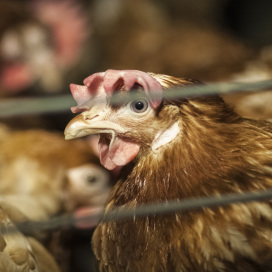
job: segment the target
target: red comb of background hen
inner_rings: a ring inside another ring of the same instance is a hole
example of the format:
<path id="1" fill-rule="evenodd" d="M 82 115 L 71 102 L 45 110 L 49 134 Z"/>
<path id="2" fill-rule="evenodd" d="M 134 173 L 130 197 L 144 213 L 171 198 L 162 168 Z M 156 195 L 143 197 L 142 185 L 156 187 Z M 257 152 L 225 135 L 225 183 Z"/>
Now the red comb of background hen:
<path id="1" fill-rule="evenodd" d="M 162 98 L 162 87 L 160 83 L 154 78 L 150 75 L 144 72 L 136 70 L 108 70 L 105 72 L 96 73 L 88 77 L 83 81 L 85 86 L 83 86 L 72 84 L 70 86 L 72 94 L 78 105 L 77 107 L 72 107 L 71 109 L 73 113 L 80 111 L 85 110 L 87 106 L 84 106 L 92 97 L 98 93 L 103 92 L 107 95 L 111 95 L 118 87 L 122 86 L 124 90 L 128 91 L 133 88 L 135 84 L 141 85 L 149 98 L 151 106 L 156 109 L 160 105 Z"/>
<path id="2" fill-rule="evenodd" d="M 49 28 L 52 33 L 52 38 L 54 42 L 54 48 L 57 62 L 63 67 L 67 67 L 77 61 L 83 47 L 84 43 L 90 32 L 90 25 L 87 21 L 87 16 L 81 3 L 75 0 L 61 0 L 57 1 L 53 0 L 32 0 L 31 6 L 34 16 L 46 26 Z"/>

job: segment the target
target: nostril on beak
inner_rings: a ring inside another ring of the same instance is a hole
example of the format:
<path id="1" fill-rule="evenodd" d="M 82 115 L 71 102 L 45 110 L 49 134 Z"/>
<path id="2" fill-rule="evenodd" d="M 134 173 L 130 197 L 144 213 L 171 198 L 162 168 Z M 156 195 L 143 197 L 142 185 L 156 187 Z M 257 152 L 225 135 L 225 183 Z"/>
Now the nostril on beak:
<path id="1" fill-rule="evenodd" d="M 97 114 L 93 116 L 87 116 L 86 115 L 85 120 L 92 120 L 96 118 L 97 117 L 99 117 L 99 115 Z"/>

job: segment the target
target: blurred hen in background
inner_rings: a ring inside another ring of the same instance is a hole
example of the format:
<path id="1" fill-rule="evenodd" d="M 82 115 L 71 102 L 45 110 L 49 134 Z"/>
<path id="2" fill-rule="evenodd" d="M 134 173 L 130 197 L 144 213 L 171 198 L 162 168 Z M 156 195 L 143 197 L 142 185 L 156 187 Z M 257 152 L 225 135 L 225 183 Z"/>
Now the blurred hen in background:
<path id="1" fill-rule="evenodd" d="M 226 80 L 231 74 L 242 70 L 244 62 L 252 57 L 254 51 L 245 45 L 238 39 L 221 30 L 215 23 L 223 9 L 225 1 L 219 4 L 213 0 L 206 1 L 201 4 L 197 1 L 167 1 L 155 1 L 133 0 L 128 2 L 123 0 L 103 1 L 96 1 L 94 21 L 94 34 L 100 44 L 100 49 L 102 57 L 98 71 L 112 68 L 121 69 L 126 68 L 185 76 L 207 81 Z"/>
<path id="2" fill-rule="evenodd" d="M 0 234 L 0 239 L 1 243 L 0 250 L 0 270 L 3 272 L 17 271 L 18 272 L 39 271 L 43 272 L 52 271 L 59 272 L 60 270 L 56 262 L 51 254 L 47 250 L 38 240 L 33 237 L 23 235 L 19 230 L 13 223 L 22 220 L 27 220 L 27 217 L 17 209 L 11 205 L 13 204 L 1 201 L 0 210 L 0 221 L 1 225 Z"/>
<path id="3" fill-rule="evenodd" d="M 35 0 L 31 1 L 1 1 L 0 6 L 1 19 L 0 22 L 0 36 L 1 34 L 0 49 L 1 64 L 0 71 L 0 94 L 9 96 L 24 91 L 29 91 L 41 93 L 52 93 L 64 91 L 67 85 L 67 77 L 73 78 L 77 81 L 77 76 L 81 72 L 75 72 L 79 61 L 81 61 L 80 67 L 84 70 L 84 62 L 83 58 L 86 41 L 90 38 L 91 30 L 86 13 L 81 1 L 67 0 L 56 1 L 50 0 Z M 88 51 L 90 55 L 91 48 L 89 46 Z M 89 57 L 86 61 L 92 61 Z"/>
<path id="4" fill-rule="evenodd" d="M 91 205 L 96 207 L 103 206 L 111 185 L 109 172 L 104 169 L 100 164 L 97 157 L 91 149 L 89 145 L 85 140 L 81 141 L 68 142 L 64 140 L 63 135 L 57 132 L 42 130 L 10 131 L 6 126 L 0 125 L 0 191 L 1 195 L 0 199 L 10 200 L 20 210 L 27 213 L 30 219 L 38 220 L 45 219 L 64 211 L 72 211 L 81 206 Z"/>
<path id="5" fill-rule="evenodd" d="M 53 216 L 67 212 L 76 214 L 81 213 L 85 209 L 96 212 L 102 210 L 112 184 L 110 173 L 101 166 L 95 153 L 90 147 L 89 143 L 86 140 L 69 142 L 65 141 L 61 133 L 43 130 L 12 131 L 7 127 L 1 124 L 0 130 L 0 208 L 3 207 L 3 213 L 7 212 L 11 222 L 25 220 L 46 220 Z M 79 239 L 72 243 L 73 236 L 73 232 L 59 230 L 52 233 L 52 238 L 42 235 L 36 233 L 34 237 L 39 239 L 53 255 L 59 263 L 62 271 L 69 271 L 71 263 L 70 256 L 75 249 L 85 242 L 88 243 L 90 238 L 85 237 L 83 241 Z M 12 238 L 7 241 L 7 245 L 18 245 Z M 94 227 L 95 222 L 87 227 Z M 23 237 L 19 232 L 17 237 Z M 69 247 L 63 245 L 69 243 Z"/>

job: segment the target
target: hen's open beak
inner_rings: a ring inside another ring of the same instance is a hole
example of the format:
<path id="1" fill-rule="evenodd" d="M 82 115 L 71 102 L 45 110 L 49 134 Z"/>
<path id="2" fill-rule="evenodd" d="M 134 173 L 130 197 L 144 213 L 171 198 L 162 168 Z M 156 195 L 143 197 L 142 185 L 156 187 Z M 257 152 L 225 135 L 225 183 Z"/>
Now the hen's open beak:
<path id="1" fill-rule="evenodd" d="M 110 121 L 106 120 L 104 120 L 103 115 L 104 114 L 98 113 L 97 114 L 93 113 L 90 117 L 90 112 L 86 111 L 77 116 L 70 121 L 66 127 L 65 131 L 64 132 L 66 141 L 67 140 L 82 137 L 87 135 L 104 133 L 105 134 L 112 134 L 112 139 L 115 138 L 115 134 L 118 133 L 124 133 L 127 131 L 119 125 Z"/>
<path id="2" fill-rule="evenodd" d="M 93 134 L 111 134 L 109 138 L 108 135 L 100 135 L 98 146 L 100 161 L 103 166 L 109 170 L 116 169 L 127 164 L 136 157 L 140 149 L 140 145 L 125 136 L 126 132 L 128 132 L 128 129 L 122 127 L 115 121 L 116 119 L 113 115 L 112 111 L 106 107 L 97 111 L 94 106 L 91 109 L 80 114 L 70 121 L 65 130 L 65 139 L 71 139 L 88 135 Z"/>

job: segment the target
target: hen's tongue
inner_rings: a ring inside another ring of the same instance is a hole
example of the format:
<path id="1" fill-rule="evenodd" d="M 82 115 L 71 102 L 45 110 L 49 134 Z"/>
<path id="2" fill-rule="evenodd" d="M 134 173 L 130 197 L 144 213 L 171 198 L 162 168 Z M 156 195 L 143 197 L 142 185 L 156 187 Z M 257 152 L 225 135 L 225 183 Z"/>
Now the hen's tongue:
<path id="1" fill-rule="evenodd" d="M 123 166 L 129 163 L 138 154 L 140 147 L 139 145 L 125 138 L 115 137 L 110 147 L 110 140 L 104 135 L 100 135 L 99 146 L 98 144 L 100 155 L 100 161 L 103 166 L 109 170 L 112 170 L 118 167 Z"/>

